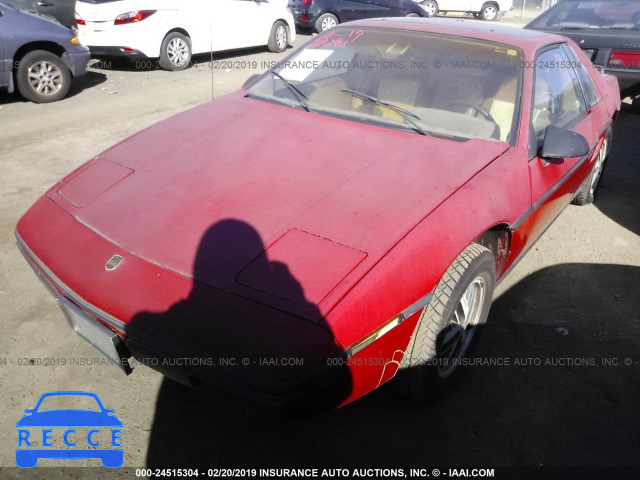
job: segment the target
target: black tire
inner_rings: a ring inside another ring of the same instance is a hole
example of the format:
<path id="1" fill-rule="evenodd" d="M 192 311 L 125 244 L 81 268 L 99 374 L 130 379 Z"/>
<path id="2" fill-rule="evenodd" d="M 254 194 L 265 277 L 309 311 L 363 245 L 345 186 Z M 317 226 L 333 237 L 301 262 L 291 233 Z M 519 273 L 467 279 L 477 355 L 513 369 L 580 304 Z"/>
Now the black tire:
<path id="1" fill-rule="evenodd" d="M 286 25 L 283 21 L 277 20 L 272 27 L 267 47 L 270 52 L 281 53 L 285 51 L 289 45 L 289 32 Z"/>
<path id="2" fill-rule="evenodd" d="M 338 24 L 339 24 L 338 18 L 334 15 L 330 13 L 327 13 L 320 15 L 316 22 L 315 27 L 316 32 L 321 33 Z"/>
<path id="3" fill-rule="evenodd" d="M 420 15 L 416 13 L 412 12 L 406 15 L 406 17 L 420 17 Z"/>
<path id="4" fill-rule="evenodd" d="M 35 50 L 26 54 L 19 62 L 16 74 L 17 88 L 23 97 L 35 103 L 48 103 L 60 100 L 66 96 L 69 90 L 71 81 L 71 73 L 60 57 L 48 51 L 40 50 Z"/>
<path id="5" fill-rule="evenodd" d="M 402 394 L 417 402 L 434 399 L 446 392 L 456 383 L 463 371 L 462 361 L 472 350 L 478 338 L 482 324 L 486 322 L 495 286 L 495 260 L 493 255 L 487 248 L 475 243 L 468 246 L 456 259 L 447 270 L 435 289 L 431 301 L 424 309 L 407 347 L 395 385 Z M 463 296 L 471 290 L 480 298 L 480 304 L 471 309 L 469 322 L 474 322 L 472 327 L 458 328 L 456 322 L 460 320 Z M 453 345 L 453 355 L 449 358 L 444 340 L 456 332 L 463 332 L 459 342 L 450 341 L 448 345 Z"/>
<path id="6" fill-rule="evenodd" d="M 598 157 L 593 166 L 592 170 L 581 186 L 578 192 L 572 201 L 572 204 L 579 206 L 588 205 L 594 201 L 603 176 L 607 161 L 612 137 L 611 130 L 609 130 L 606 135 L 603 143 L 598 153 Z"/>
<path id="7" fill-rule="evenodd" d="M 640 95 L 633 97 L 631 107 L 631 113 L 636 115 L 640 115 Z"/>
<path id="8" fill-rule="evenodd" d="M 482 8 L 480 12 L 480 16 L 483 20 L 490 21 L 496 20 L 498 18 L 499 8 L 495 3 L 487 3 L 482 6 Z"/>
<path id="9" fill-rule="evenodd" d="M 423 3 L 423 7 L 427 16 L 430 17 L 436 16 L 439 12 L 439 8 L 437 2 L 434 0 L 428 0 Z"/>
<path id="10" fill-rule="evenodd" d="M 190 65 L 192 56 L 191 41 L 189 37 L 177 32 L 171 32 L 165 36 L 160 49 L 159 65 L 165 70 L 172 71 L 179 71 L 187 69 Z"/>

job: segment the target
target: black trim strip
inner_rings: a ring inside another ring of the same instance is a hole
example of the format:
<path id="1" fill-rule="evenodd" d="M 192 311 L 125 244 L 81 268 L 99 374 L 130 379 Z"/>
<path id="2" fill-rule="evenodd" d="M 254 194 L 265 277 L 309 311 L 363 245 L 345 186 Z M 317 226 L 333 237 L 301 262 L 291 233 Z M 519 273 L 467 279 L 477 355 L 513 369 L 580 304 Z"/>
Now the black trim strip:
<path id="1" fill-rule="evenodd" d="M 612 123 L 610 119 L 598 135 L 595 143 L 588 154 L 584 156 L 549 190 L 539 199 L 535 202 L 515 221 L 511 227 L 512 232 L 519 228 L 530 215 L 549 199 L 548 198 L 552 195 L 574 174 L 577 169 L 581 167 L 586 160 L 591 157 L 595 149 L 598 145 L 603 134 L 608 130 Z"/>

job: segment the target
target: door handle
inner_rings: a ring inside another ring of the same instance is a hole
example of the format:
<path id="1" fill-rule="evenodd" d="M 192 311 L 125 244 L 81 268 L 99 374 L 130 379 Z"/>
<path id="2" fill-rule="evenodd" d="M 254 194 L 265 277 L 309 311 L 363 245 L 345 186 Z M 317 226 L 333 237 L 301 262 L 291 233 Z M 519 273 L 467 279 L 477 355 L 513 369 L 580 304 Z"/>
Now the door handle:
<path id="1" fill-rule="evenodd" d="M 37 2 L 37 5 L 41 7 L 51 7 L 55 6 L 51 3 L 45 0 L 41 0 Z"/>

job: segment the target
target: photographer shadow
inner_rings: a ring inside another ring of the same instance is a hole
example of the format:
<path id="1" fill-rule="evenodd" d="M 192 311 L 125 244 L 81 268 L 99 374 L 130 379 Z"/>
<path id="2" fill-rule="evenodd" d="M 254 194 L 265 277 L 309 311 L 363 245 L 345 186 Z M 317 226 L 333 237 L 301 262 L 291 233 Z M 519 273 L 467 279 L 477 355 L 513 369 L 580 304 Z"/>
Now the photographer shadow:
<path id="1" fill-rule="evenodd" d="M 194 431 L 206 424 L 208 417 L 215 405 L 222 407 L 214 398 L 222 398 L 233 408 L 242 413 L 246 397 L 272 407 L 282 407 L 300 417 L 335 408 L 351 394 L 351 378 L 347 366 L 329 368 L 327 359 L 345 359 L 345 353 L 339 346 L 316 305 L 306 299 L 302 286 L 286 265 L 269 259 L 259 234 L 251 225 L 238 220 L 228 219 L 217 222 L 206 231 L 198 246 L 193 268 L 193 282 L 188 296 L 161 313 L 141 312 L 134 317 L 128 330 L 127 346 L 138 362 L 148 365 L 187 387 L 190 397 L 202 399 L 196 406 L 178 399 L 159 402 L 156 417 L 184 423 L 186 431 Z M 172 442 L 172 456 L 161 450 L 153 463 L 173 462 L 177 452 L 191 464 L 211 462 L 211 449 L 202 441 L 204 450 L 193 457 L 195 451 L 192 442 L 184 442 L 180 432 L 173 427 L 166 431 L 159 421 L 154 428 L 153 437 L 179 438 L 178 444 Z M 269 307 L 259 302 L 267 296 L 239 283 L 237 279 L 250 263 L 252 273 L 287 300 L 275 298 Z M 278 416 L 274 408 L 266 408 L 263 414 Z M 164 385 L 179 385 L 170 380 L 165 380 Z M 204 392 L 207 396 L 200 396 L 196 391 Z"/>

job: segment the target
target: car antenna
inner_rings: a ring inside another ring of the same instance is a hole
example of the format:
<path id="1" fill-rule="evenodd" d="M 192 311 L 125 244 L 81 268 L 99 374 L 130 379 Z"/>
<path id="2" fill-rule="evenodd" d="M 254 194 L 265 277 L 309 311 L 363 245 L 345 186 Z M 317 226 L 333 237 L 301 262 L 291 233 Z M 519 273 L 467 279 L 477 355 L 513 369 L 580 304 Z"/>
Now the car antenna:
<path id="1" fill-rule="evenodd" d="M 210 59 L 209 66 L 211 73 L 211 100 L 214 100 L 214 80 L 213 65 L 214 67 L 213 58 L 213 32 L 212 21 L 210 21 Z"/>

